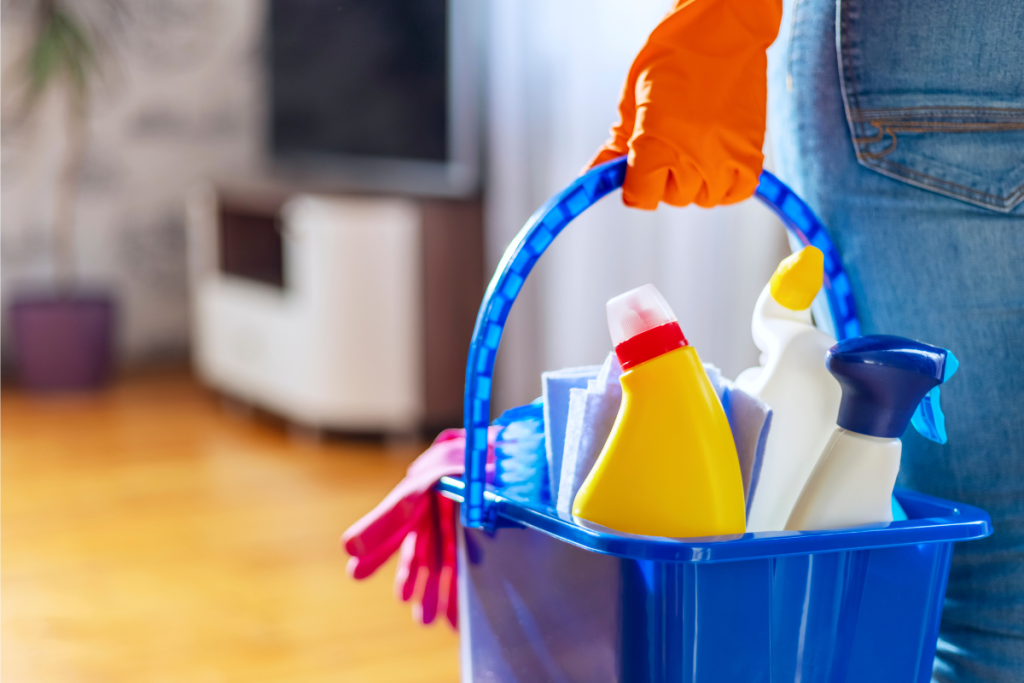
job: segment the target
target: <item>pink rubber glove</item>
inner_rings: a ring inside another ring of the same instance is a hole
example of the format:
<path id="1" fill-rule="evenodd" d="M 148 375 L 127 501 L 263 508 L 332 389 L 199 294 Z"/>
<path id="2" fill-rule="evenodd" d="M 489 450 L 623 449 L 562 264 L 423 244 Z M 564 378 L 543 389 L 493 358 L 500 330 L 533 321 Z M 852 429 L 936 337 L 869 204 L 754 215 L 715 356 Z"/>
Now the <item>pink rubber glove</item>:
<path id="1" fill-rule="evenodd" d="M 346 531 L 342 537 L 342 545 L 351 556 L 347 568 L 352 578 L 363 579 L 373 574 L 396 550 L 401 549 L 395 580 L 396 595 L 403 601 L 413 601 L 413 616 L 422 624 L 431 624 L 439 612 L 445 615 L 453 627 L 457 629 L 456 507 L 454 502 L 433 491 L 433 486 L 441 477 L 461 475 L 464 468 L 465 431 L 450 428 L 440 434 L 429 449 L 409 466 L 407 475 L 383 501 Z M 493 442 L 500 428 L 495 426 L 489 432 L 488 476 L 493 476 Z"/>

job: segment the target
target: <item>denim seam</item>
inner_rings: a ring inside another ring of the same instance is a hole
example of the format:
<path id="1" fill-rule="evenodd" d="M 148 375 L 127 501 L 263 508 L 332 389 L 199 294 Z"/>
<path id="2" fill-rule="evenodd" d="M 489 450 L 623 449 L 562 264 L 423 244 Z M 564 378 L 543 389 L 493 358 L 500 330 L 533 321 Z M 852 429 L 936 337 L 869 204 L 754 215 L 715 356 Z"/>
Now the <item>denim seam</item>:
<path id="1" fill-rule="evenodd" d="M 916 170 L 885 159 L 867 159 L 865 165 L 881 170 L 885 166 L 893 168 L 889 173 L 903 180 L 911 180 L 912 184 L 929 188 L 948 188 L 947 192 L 956 196 L 968 197 L 967 196 L 991 198 L 1007 204 L 1006 206 L 994 205 L 990 202 L 985 202 L 986 206 L 993 206 L 998 209 L 1010 210 L 1024 194 L 1024 183 L 1014 188 L 1005 196 L 995 195 L 926 174 Z M 915 183 L 908 177 L 908 175 L 923 178 Z M 985 201 L 983 198 L 977 201 Z"/>
<path id="2" fill-rule="evenodd" d="M 793 52 L 795 48 L 796 40 L 796 36 L 801 0 L 795 0 L 792 14 L 792 18 L 790 26 L 790 36 L 787 48 L 786 79 L 786 83 L 787 91 L 792 91 L 793 84 L 792 71 L 794 57 Z"/>
<path id="3" fill-rule="evenodd" d="M 940 123 L 908 125 L 912 122 L 902 125 L 892 125 L 879 121 L 868 122 L 880 132 L 871 137 L 854 138 L 853 142 L 857 147 L 857 153 L 869 158 L 879 158 L 887 155 L 897 148 L 898 141 L 896 133 L 923 133 L 934 132 L 957 133 L 977 131 L 995 131 L 1024 129 L 1024 122 L 1011 124 L 951 124 L 945 125 Z M 881 152 L 870 152 L 859 149 L 862 146 L 882 141 L 887 134 L 892 138 L 892 144 Z"/>
<path id="4" fill-rule="evenodd" d="M 879 135 L 875 138 L 855 138 L 853 141 L 855 145 L 855 152 L 858 158 L 881 158 L 888 155 L 896 149 L 898 145 L 898 139 L 895 132 L 889 131 L 892 142 L 887 148 L 880 152 L 874 153 L 863 151 L 860 147 L 860 141 L 865 141 L 864 144 L 869 144 L 875 142 L 879 142 L 883 140 L 887 132 L 885 128 L 881 128 Z"/>
<path id="5" fill-rule="evenodd" d="M 846 74 L 852 70 L 852 65 L 847 63 L 849 59 L 845 36 L 848 36 L 846 11 L 844 13 L 844 0 L 836 0 L 834 21 L 835 29 L 836 64 L 840 83 L 840 93 L 842 98 L 844 110 L 852 139 L 857 139 L 858 131 L 852 115 L 852 111 L 859 108 L 859 101 L 855 85 L 849 82 Z"/>
<path id="6" fill-rule="evenodd" d="M 1024 108 L 1003 108 L 993 107 L 929 105 L 925 106 L 870 109 L 856 109 L 854 113 L 854 119 L 861 122 L 873 119 L 887 119 L 891 118 L 899 120 L 905 119 L 912 114 L 920 116 L 922 112 L 937 112 L 934 117 L 966 118 L 964 116 L 956 117 L 952 114 L 964 112 L 971 114 L 970 118 L 982 118 L 989 119 L 994 123 L 998 119 L 1008 119 L 1013 122 L 1024 122 Z"/>
<path id="7" fill-rule="evenodd" d="M 981 130 L 1014 130 L 1024 128 L 1024 121 L 1018 122 L 996 123 L 936 122 L 917 121 L 911 120 L 889 122 L 878 119 L 868 121 L 873 126 L 901 132 L 927 132 L 946 131 L 953 132 L 962 131 L 967 132 Z"/>
<path id="8" fill-rule="evenodd" d="M 901 132 L 961 132 L 1015 130 L 1024 128 L 1024 121 L 1005 123 L 971 123 L 949 122 L 927 122 L 910 120 L 889 122 L 878 119 L 867 121 L 872 126 L 881 130 Z M 876 140 L 881 138 L 877 135 L 870 138 L 856 138 L 856 141 L 865 140 Z"/>
<path id="9" fill-rule="evenodd" d="M 1002 202 L 1011 201 L 1024 191 L 1024 182 L 1014 188 L 1005 196 L 991 194 L 916 170 L 889 160 L 882 159 L 896 149 L 898 144 L 897 131 L 904 132 L 930 132 L 926 130 L 910 129 L 900 129 L 886 126 L 878 128 L 882 131 L 876 138 L 868 139 L 863 138 L 858 140 L 879 141 L 888 133 L 892 138 L 892 144 L 883 151 L 873 153 L 862 151 L 859 147 L 855 147 L 855 152 L 859 160 L 867 162 L 872 161 L 890 166 L 935 182 L 937 184 L 961 189 L 969 194 L 996 199 Z M 1010 129 L 1022 129 L 1024 125 L 1010 127 Z M 872 125 L 878 126 L 872 121 Z"/>
<path id="10" fill-rule="evenodd" d="M 878 120 L 870 120 L 869 124 L 880 131 L 876 134 L 870 137 L 853 138 L 853 142 L 858 145 L 862 145 L 880 142 L 888 134 L 895 138 L 895 133 L 911 132 L 916 133 L 938 132 L 955 133 L 962 132 L 1015 130 L 1024 129 L 1024 121 L 1017 123 L 1003 123 L 997 124 L 981 123 L 973 124 L 933 122 L 919 122 L 907 121 L 902 123 L 892 124 Z M 881 153 L 870 153 L 869 156 L 883 155 L 888 152 Z"/>

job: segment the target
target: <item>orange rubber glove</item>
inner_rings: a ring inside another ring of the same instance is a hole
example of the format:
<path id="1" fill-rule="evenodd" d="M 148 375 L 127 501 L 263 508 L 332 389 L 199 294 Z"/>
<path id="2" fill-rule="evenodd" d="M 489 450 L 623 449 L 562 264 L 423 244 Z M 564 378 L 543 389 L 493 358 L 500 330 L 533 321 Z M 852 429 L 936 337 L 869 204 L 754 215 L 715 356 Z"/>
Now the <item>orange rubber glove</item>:
<path id="1" fill-rule="evenodd" d="M 775 39 L 781 22 L 782 0 L 680 0 L 651 34 L 630 69 L 619 104 L 620 121 L 612 128 L 612 136 L 591 162 L 588 168 L 628 153 L 628 165 L 622 192 L 625 205 L 653 211 L 660 201 L 679 207 L 692 203 L 705 207 L 735 203 L 753 195 L 763 163 L 762 149 L 766 122 L 767 70 L 766 50 Z"/>

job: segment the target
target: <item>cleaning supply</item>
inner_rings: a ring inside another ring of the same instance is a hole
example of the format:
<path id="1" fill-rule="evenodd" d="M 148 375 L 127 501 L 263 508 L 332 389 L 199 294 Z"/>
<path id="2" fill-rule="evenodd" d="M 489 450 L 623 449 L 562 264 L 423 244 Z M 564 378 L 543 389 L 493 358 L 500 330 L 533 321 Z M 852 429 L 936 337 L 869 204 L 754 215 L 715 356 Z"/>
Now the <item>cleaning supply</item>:
<path id="1" fill-rule="evenodd" d="M 935 387 L 927 394 L 918 407 L 911 421 L 917 432 L 926 438 L 940 444 L 945 444 L 947 440 L 945 425 L 945 419 L 940 406 L 940 387 Z M 959 360 L 947 348 L 944 372 L 943 383 L 948 382 L 959 367 Z"/>
<path id="2" fill-rule="evenodd" d="M 758 485 L 764 452 L 772 422 L 772 410 L 766 403 L 742 390 L 733 382 L 722 376 L 721 370 L 712 364 L 704 363 L 704 368 L 726 414 L 731 429 L 740 467 L 746 505 L 745 510 L 749 513 L 751 498 Z"/>
<path id="3" fill-rule="evenodd" d="M 575 498 L 572 513 L 578 519 L 623 532 L 657 536 L 682 537 L 743 534 L 745 526 L 743 486 L 737 454 L 727 417 L 696 351 L 687 342 L 674 314 L 660 293 L 650 284 L 611 299 L 607 304 L 608 320 L 615 351 L 624 372 L 620 379 L 623 395 L 620 410 L 608 439 L 596 463 Z"/>
<path id="4" fill-rule="evenodd" d="M 737 386 L 768 404 L 773 412 L 771 433 L 767 441 L 759 478 L 749 506 L 747 530 L 753 532 L 782 530 L 797 499 L 832 432 L 841 397 L 840 386 L 825 368 L 825 355 L 836 340 L 813 325 L 809 309 L 823 282 L 823 253 L 814 246 L 808 246 L 781 262 L 756 302 L 752 323 L 753 338 L 762 355 L 762 366 L 748 369 L 737 377 Z"/>
<path id="5" fill-rule="evenodd" d="M 745 512 L 749 515 L 751 503 L 758 487 L 763 464 L 763 459 L 773 420 L 773 412 L 767 404 L 742 390 L 729 380 L 712 376 L 712 370 L 717 371 L 717 367 L 705 365 L 712 382 L 716 387 L 731 428 L 738 456 L 745 498 Z"/>
<path id="6" fill-rule="evenodd" d="M 495 460 L 495 470 L 494 485 L 496 490 L 507 497 L 540 505 L 551 505 L 548 468 L 546 458 L 544 407 L 542 398 L 531 403 L 505 411 L 493 424 L 502 427 L 494 442 Z"/>
<path id="7" fill-rule="evenodd" d="M 571 390 L 575 388 L 586 388 L 589 381 L 597 378 L 602 366 L 584 366 L 544 372 L 541 375 L 546 452 L 552 501 L 558 501 L 561 472 L 563 467 L 564 448 Z"/>
<path id="8" fill-rule="evenodd" d="M 586 389 L 571 388 L 565 430 L 566 437 L 561 477 L 556 508 L 560 514 L 570 515 L 574 498 L 596 462 L 610 433 L 621 404 L 621 366 L 613 351 L 607 358 L 596 379 L 589 380 Z M 732 382 L 722 376 L 720 370 L 713 365 L 705 363 L 704 368 L 727 416 L 738 455 L 747 511 L 756 488 L 773 412 L 765 403 L 741 390 Z M 545 406 L 546 411 L 556 412 L 556 408 Z"/>
<path id="9" fill-rule="evenodd" d="M 399 555 L 394 583 L 396 596 L 403 601 L 412 601 L 414 618 L 423 625 L 430 624 L 439 615 L 446 617 L 453 628 L 458 628 L 458 598 L 456 552 L 457 538 L 457 511 L 452 501 L 434 489 L 441 477 L 462 475 L 464 469 L 465 433 L 463 429 L 448 429 L 439 434 L 433 444 L 409 466 L 406 477 L 372 510 L 346 530 L 341 540 L 343 548 L 351 555 L 347 566 L 348 574 L 359 581 L 374 574 L 397 551 Z M 494 443 L 503 427 L 495 426 L 488 429 L 487 440 L 489 445 L 485 480 L 492 484 L 495 473 Z"/>
<path id="10" fill-rule="evenodd" d="M 573 501 L 584 481 L 589 474 L 606 442 L 620 408 L 622 392 L 619 380 L 622 371 L 614 352 L 608 355 L 596 378 L 588 381 L 586 388 L 571 388 L 569 397 L 561 475 L 561 480 L 555 500 L 557 511 L 570 516 Z"/>
<path id="11" fill-rule="evenodd" d="M 843 389 L 836 428 L 798 499 L 786 526 L 788 530 L 834 529 L 867 524 L 892 522 L 891 496 L 899 468 L 902 446 L 900 439 L 922 399 L 945 379 L 947 350 L 904 338 L 885 335 L 872 335 L 842 341 L 828 351 L 826 365 Z"/>

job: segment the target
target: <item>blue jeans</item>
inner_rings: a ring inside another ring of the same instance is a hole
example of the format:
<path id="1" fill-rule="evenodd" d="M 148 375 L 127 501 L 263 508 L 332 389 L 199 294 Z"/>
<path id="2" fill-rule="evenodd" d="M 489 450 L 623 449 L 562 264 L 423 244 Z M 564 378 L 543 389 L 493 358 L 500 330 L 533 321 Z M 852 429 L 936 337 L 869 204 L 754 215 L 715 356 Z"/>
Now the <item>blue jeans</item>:
<path id="1" fill-rule="evenodd" d="M 865 333 L 892 333 L 947 347 L 962 361 L 960 371 L 941 392 L 950 442 L 944 446 L 928 442 L 911 429 L 905 436 L 899 485 L 986 509 L 996 530 L 988 539 L 957 545 L 953 559 L 934 670 L 935 681 L 1024 682 L 1024 203 L 1024 4 L 1018 0 L 839 0 L 787 0 L 780 37 L 769 53 L 769 123 L 777 174 L 807 200 L 826 224 L 847 266 Z"/>

